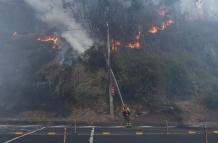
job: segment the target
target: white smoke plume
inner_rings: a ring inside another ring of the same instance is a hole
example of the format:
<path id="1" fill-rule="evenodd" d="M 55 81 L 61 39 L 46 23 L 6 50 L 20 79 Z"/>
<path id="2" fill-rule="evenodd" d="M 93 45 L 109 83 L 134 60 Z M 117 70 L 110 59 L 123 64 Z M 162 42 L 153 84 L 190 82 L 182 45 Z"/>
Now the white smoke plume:
<path id="1" fill-rule="evenodd" d="M 63 38 L 76 50 L 80 53 L 84 52 L 87 49 L 93 44 L 93 40 L 91 39 L 87 33 L 83 28 L 75 19 L 72 14 L 72 12 L 70 12 L 63 8 L 63 1 L 61 0 L 25 0 L 36 12 L 36 16 L 44 22 L 45 22 L 51 26 L 59 29 L 64 31 L 61 34 L 62 38 Z"/>
<path id="2" fill-rule="evenodd" d="M 217 10 L 218 5 L 218 1 L 216 0 L 180 0 L 180 7 L 181 13 L 186 13 L 188 14 L 195 19 L 201 19 L 209 21 L 217 21 L 218 19 L 218 8 Z"/>
<path id="3" fill-rule="evenodd" d="M 180 14 L 188 16 L 189 18 L 193 20 L 197 20 L 201 19 L 209 21 L 218 21 L 218 8 L 217 10 L 218 4 L 218 0 L 179 0 L 174 3 L 174 9 L 175 9 L 177 14 Z M 152 0 L 154 4 L 156 4 L 158 5 L 162 3 L 163 5 L 164 1 L 162 0 Z M 165 6 L 168 7 L 168 5 Z"/>

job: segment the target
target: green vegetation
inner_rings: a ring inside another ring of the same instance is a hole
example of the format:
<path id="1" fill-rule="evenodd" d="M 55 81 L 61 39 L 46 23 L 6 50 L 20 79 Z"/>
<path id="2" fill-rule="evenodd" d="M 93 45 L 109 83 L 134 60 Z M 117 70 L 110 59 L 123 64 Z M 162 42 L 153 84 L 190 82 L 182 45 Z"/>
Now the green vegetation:
<path id="1" fill-rule="evenodd" d="M 182 101 L 200 99 L 199 103 L 204 105 L 210 109 L 218 110 L 218 75 L 217 71 L 218 67 L 218 51 L 217 47 L 218 43 L 217 36 L 218 38 L 218 22 L 208 21 L 193 21 L 188 18 L 186 14 L 182 15 L 177 13 L 173 6 L 178 0 L 168 0 L 157 5 L 149 1 L 137 0 L 118 1 L 119 0 L 79 0 L 75 2 L 79 8 L 71 9 L 78 22 L 88 20 L 83 26 L 88 25 L 91 32 L 99 42 L 88 49 L 76 58 L 72 56 L 70 49 L 64 56 L 61 50 L 55 52 L 47 45 L 36 43 L 31 43 L 37 38 L 18 40 L 14 40 L 12 52 L 9 45 L 1 50 L 5 50 L 9 53 L 19 52 L 21 57 L 11 59 L 15 62 L 14 67 L 19 70 L 21 62 L 24 66 L 17 75 L 22 75 L 20 79 L 15 82 L 13 78 L 11 80 L 5 79 L 5 81 L 10 81 L 4 89 L 4 93 L 8 93 L 5 97 L 13 97 L 20 100 L 10 104 L 9 110 L 19 106 L 25 107 L 21 110 L 35 110 L 52 111 L 63 115 L 67 115 L 77 108 L 91 108 L 96 109 L 101 108 L 108 112 L 108 76 L 107 67 L 105 59 L 107 51 L 106 48 L 106 22 L 110 23 L 110 38 L 121 41 L 121 45 L 117 51 L 113 51 L 111 55 L 111 65 L 119 84 L 120 88 L 125 100 L 134 107 L 139 108 L 145 111 L 155 112 L 173 108 L 173 113 L 182 113 L 176 103 Z M 148 33 L 149 28 L 153 25 L 159 25 L 167 19 L 173 19 L 176 23 L 165 30 L 162 30 L 155 34 Z M 137 32 L 141 32 L 140 43 L 140 49 L 130 49 L 127 47 L 128 43 L 135 40 Z M 66 64 L 57 60 L 60 55 L 66 60 L 70 59 L 73 64 Z M 158 12 L 164 8 L 167 12 L 167 17 L 161 17 Z M 120 105 L 119 97 L 115 95 L 115 104 Z M 0 107 L 4 108 L 7 103 L 1 103 Z M 120 106 L 116 106 L 116 111 L 120 111 Z M 67 3 L 66 7 L 75 6 Z M 12 54 L 7 57 L 17 57 Z M 11 90 L 11 85 L 17 90 Z M 10 40 L 4 43 L 12 43 Z M 17 85 L 21 86 L 23 88 L 17 88 Z M 61 42 L 66 42 L 61 38 Z M 56 28 L 47 30 L 52 31 Z M 39 27 L 35 29 L 44 29 Z"/>
<path id="2" fill-rule="evenodd" d="M 160 56 L 157 54 L 143 51 L 143 49 L 134 49 L 122 48 L 116 52 L 112 52 L 112 67 L 114 71 L 121 89 L 122 94 L 127 102 L 133 104 L 137 104 L 143 107 L 144 109 L 152 111 L 159 110 L 166 106 L 175 108 L 176 112 L 181 110 L 174 103 L 174 101 L 185 100 L 201 96 L 206 97 L 205 102 L 209 108 L 216 108 L 217 103 L 216 99 L 216 92 L 212 91 L 213 95 L 208 97 L 210 86 L 214 84 L 213 82 L 206 80 L 214 75 L 208 74 L 205 75 L 205 71 L 200 67 L 202 63 L 198 61 L 191 61 L 194 60 L 181 57 L 176 57 L 182 60 L 175 60 L 173 56 L 170 58 L 167 56 Z M 79 59 L 78 62 L 71 66 L 62 67 L 62 71 L 58 65 L 55 69 L 49 67 L 44 70 L 49 74 L 44 77 L 45 80 L 49 80 L 49 83 L 52 83 L 54 87 L 54 96 L 62 96 L 67 99 L 69 103 L 85 107 L 90 107 L 107 102 L 107 69 L 105 60 L 106 50 L 105 46 L 95 45 L 82 54 Z M 118 96 L 115 96 L 116 104 L 120 104 Z M 59 70 L 59 73 L 55 74 L 55 72 L 50 72 L 49 69 L 55 71 Z M 204 86 L 204 89 L 199 87 Z"/>

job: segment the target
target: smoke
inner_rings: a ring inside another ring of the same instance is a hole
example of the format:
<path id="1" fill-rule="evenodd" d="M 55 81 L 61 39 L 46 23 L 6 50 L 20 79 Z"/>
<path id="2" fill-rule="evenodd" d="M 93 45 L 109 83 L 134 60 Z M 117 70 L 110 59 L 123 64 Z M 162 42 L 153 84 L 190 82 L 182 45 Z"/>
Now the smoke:
<path id="1" fill-rule="evenodd" d="M 218 5 L 218 1 L 216 0 L 204 0 L 203 3 L 203 8 L 205 12 L 205 14 L 210 21 L 217 21 L 218 19 L 218 11 L 217 7 Z"/>
<path id="2" fill-rule="evenodd" d="M 173 5 L 175 12 L 175 14 L 184 15 L 188 17 L 189 19 L 194 20 L 200 20 L 198 19 L 209 21 L 217 21 L 218 19 L 218 11 L 217 7 L 218 5 L 218 1 L 216 0 L 164 0 L 166 1 L 158 0 L 153 0 L 153 4 L 158 5 L 163 5 L 167 8 L 168 8 L 172 5 Z"/>
<path id="3" fill-rule="evenodd" d="M 80 53 L 84 52 L 87 49 L 93 44 L 93 41 L 89 36 L 85 30 L 80 24 L 76 22 L 75 18 L 73 16 L 72 12 L 63 8 L 63 4 L 64 4 L 62 0 L 54 0 L 50 1 L 38 0 L 25 0 L 36 12 L 36 16 L 44 22 L 48 24 L 53 28 L 55 28 L 64 32 L 61 32 L 61 36 L 76 50 Z"/>

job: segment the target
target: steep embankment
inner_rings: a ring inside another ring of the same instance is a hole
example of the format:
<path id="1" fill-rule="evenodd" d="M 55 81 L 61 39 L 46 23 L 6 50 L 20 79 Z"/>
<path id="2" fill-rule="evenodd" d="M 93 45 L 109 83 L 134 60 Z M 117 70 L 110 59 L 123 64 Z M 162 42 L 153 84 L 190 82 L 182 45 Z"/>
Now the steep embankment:
<path id="1" fill-rule="evenodd" d="M 111 54 L 111 63 L 125 101 L 129 103 L 132 111 L 132 117 L 136 122 L 161 123 L 167 120 L 174 122 L 194 122 L 215 121 L 218 105 L 218 98 L 216 94 L 218 90 L 218 79 L 217 70 L 218 66 L 217 31 L 217 17 L 211 9 L 205 9 L 204 16 L 195 4 L 192 9 L 184 6 L 185 1 L 163 2 L 155 1 L 129 0 L 121 1 L 113 0 L 97 1 L 82 0 L 84 1 L 69 1 L 65 3 L 58 1 L 51 4 L 51 9 L 40 4 L 37 8 L 24 2 L 4 2 L 0 7 L 2 21 L 0 26 L 1 46 L 0 59 L 1 63 L 0 80 L 0 88 L 1 98 L 0 105 L 2 112 L 16 111 L 22 112 L 21 117 L 36 119 L 60 119 L 71 120 L 76 119 L 84 121 L 111 121 L 108 115 L 108 77 L 105 59 L 106 49 L 105 43 L 107 27 L 105 23 L 109 22 L 112 53 Z M 55 43 L 56 48 L 52 49 L 53 43 L 41 43 L 37 40 L 38 36 L 46 36 L 52 33 L 59 38 L 59 44 Z M 96 44 L 85 51 L 78 56 L 72 48 L 81 47 L 85 43 L 86 48 L 92 42 L 87 35 L 89 32 L 96 39 Z M 70 26 L 54 16 L 50 19 L 46 19 L 46 12 L 53 15 L 55 7 L 67 19 L 75 24 Z M 115 95 L 114 99 L 116 118 L 119 122 L 122 117 L 120 111 L 121 107 L 119 97 Z M 86 34 L 82 27 L 90 28 Z M 212 6 L 210 2 L 206 2 L 205 7 Z M 81 32 L 72 32 L 69 27 Z M 11 35 L 15 30 L 18 34 Z M 38 14 L 43 14 L 37 20 Z M 75 29 L 75 25 L 80 28 Z M 46 23 L 39 22 L 41 20 Z"/>

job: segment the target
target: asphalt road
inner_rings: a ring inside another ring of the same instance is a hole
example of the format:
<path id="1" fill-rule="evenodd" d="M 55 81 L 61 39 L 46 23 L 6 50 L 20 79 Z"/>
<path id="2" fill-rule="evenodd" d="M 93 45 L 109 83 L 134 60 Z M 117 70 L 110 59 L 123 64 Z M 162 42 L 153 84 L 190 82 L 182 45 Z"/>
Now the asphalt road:
<path id="1" fill-rule="evenodd" d="M 31 125 L 20 126 L 10 125 L 0 125 L 0 143 L 90 143 L 91 140 L 94 143 L 205 143 L 205 136 L 203 128 L 186 128 L 170 127 L 167 129 L 163 127 L 139 126 L 130 128 L 126 128 L 121 126 L 78 126 L 76 129 L 72 126 L 53 126 Z M 218 128 L 211 128 L 207 129 L 208 135 L 208 143 L 218 143 Z"/>

